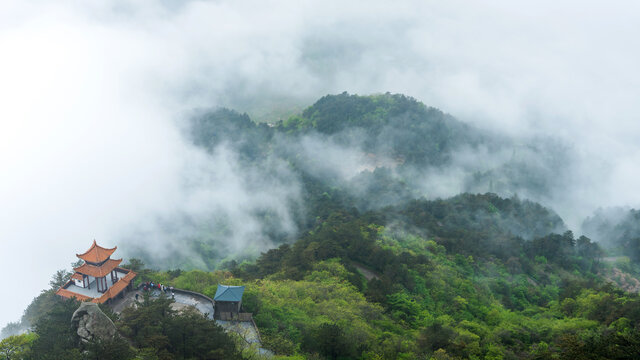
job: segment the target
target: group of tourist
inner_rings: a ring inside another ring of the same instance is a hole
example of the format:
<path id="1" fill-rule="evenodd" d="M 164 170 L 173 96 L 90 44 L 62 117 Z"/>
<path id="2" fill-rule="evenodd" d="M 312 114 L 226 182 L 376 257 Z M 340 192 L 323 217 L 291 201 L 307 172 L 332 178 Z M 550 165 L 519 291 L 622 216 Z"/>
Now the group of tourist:
<path id="1" fill-rule="evenodd" d="M 158 290 L 166 294 L 171 294 L 172 298 L 175 298 L 174 287 L 172 286 L 166 286 L 160 283 L 157 283 L 157 284 L 152 281 L 148 281 L 143 284 L 143 291 L 152 291 L 157 289 Z"/>

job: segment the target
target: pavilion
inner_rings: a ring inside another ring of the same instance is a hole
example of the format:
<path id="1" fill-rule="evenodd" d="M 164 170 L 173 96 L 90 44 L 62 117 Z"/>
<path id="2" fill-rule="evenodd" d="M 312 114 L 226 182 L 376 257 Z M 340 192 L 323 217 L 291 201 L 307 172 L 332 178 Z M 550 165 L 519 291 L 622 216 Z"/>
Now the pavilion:
<path id="1" fill-rule="evenodd" d="M 84 261 L 81 266 L 74 268 L 75 273 L 70 277 L 72 278 L 55 293 L 66 298 L 75 298 L 81 301 L 91 301 L 95 303 L 106 303 L 117 297 L 118 295 L 122 296 L 127 291 L 133 288 L 132 280 L 136 277 L 136 273 L 130 270 L 119 267 L 123 259 L 111 259 L 111 255 L 116 251 L 117 247 L 109 249 L 99 246 L 94 239 L 92 246 L 84 254 L 76 254 L 77 257 Z"/>
<path id="2" fill-rule="evenodd" d="M 242 297 L 246 286 L 230 286 L 219 284 L 214 298 L 215 307 L 214 314 L 214 318 L 220 320 L 230 320 L 238 317 L 241 310 L 242 302 Z"/>

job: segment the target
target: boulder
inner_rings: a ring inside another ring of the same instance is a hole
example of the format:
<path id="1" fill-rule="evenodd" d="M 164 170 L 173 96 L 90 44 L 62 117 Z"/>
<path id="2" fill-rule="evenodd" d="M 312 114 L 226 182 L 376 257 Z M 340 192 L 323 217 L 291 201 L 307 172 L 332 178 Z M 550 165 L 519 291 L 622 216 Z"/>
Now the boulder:
<path id="1" fill-rule="evenodd" d="M 105 315 L 100 309 L 96 303 L 87 302 L 83 302 L 80 306 L 74 313 L 71 320 L 73 325 L 77 328 L 77 333 L 83 341 L 98 340 L 104 341 L 113 339 L 118 333 L 115 325 L 110 318 Z"/>

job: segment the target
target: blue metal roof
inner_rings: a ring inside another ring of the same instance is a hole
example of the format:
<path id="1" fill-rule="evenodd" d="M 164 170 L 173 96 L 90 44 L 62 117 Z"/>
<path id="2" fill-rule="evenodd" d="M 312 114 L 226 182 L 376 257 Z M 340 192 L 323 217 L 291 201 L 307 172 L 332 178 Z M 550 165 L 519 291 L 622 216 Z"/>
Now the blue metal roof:
<path id="1" fill-rule="evenodd" d="M 218 288 L 214 297 L 214 301 L 240 302 L 242 300 L 242 296 L 245 288 L 245 286 L 230 286 L 218 284 Z"/>

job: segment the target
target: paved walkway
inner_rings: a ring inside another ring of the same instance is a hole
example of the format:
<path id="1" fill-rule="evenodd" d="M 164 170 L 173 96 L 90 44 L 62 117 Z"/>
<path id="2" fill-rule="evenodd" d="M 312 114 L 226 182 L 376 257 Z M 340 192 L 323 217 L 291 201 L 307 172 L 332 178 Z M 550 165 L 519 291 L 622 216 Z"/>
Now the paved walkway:
<path id="1" fill-rule="evenodd" d="M 122 299 L 118 297 L 114 299 L 110 306 L 113 311 L 118 314 L 122 312 L 125 308 L 129 307 L 134 306 L 135 302 L 135 294 L 137 293 L 142 298 L 142 292 L 138 290 L 130 291 L 132 290 L 128 290 Z"/>
<path id="2" fill-rule="evenodd" d="M 179 307 L 175 310 L 180 310 L 180 308 L 190 307 L 194 307 L 210 319 L 214 319 L 214 307 L 212 303 L 208 301 L 203 301 L 203 299 L 189 294 L 177 292 L 174 297 L 175 302 L 173 307 Z M 153 296 L 158 296 L 160 291 L 156 291 Z"/>
<path id="3" fill-rule="evenodd" d="M 263 355 L 273 355 L 273 353 L 269 350 L 262 348 L 259 336 L 252 322 L 224 321 L 220 320 L 216 320 L 216 323 L 221 326 L 227 331 L 232 331 L 238 334 L 251 346 L 255 345 L 259 353 Z"/>

